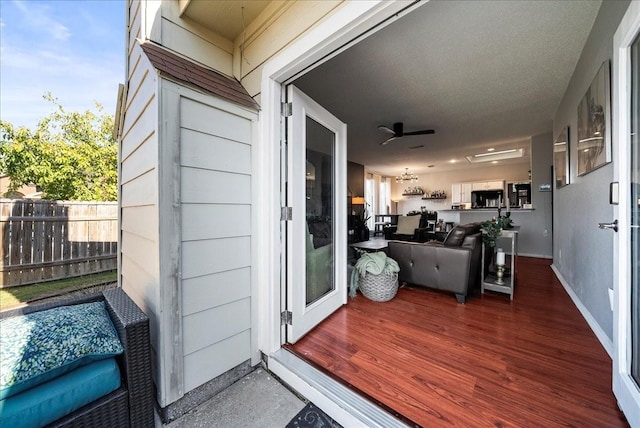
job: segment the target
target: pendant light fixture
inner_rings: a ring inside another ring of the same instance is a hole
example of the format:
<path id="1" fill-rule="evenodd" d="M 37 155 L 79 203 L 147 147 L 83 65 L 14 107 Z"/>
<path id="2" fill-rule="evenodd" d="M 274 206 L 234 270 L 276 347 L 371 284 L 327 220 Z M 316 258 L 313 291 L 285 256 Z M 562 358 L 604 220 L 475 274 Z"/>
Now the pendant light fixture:
<path id="1" fill-rule="evenodd" d="M 412 173 L 409 173 L 408 168 L 405 168 L 405 172 L 395 178 L 396 183 L 401 183 L 408 182 L 412 183 L 418 181 L 418 177 Z"/>

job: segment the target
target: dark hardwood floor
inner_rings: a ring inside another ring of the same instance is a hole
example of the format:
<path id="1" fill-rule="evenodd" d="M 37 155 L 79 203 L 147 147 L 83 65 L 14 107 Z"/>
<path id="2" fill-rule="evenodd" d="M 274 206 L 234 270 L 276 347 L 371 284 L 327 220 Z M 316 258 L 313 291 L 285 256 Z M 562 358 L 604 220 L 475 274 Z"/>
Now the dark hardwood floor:
<path id="1" fill-rule="evenodd" d="M 513 303 L 505 294 L 476 292 L 465 304 L 458 304 L 453 295 L 417 287 L 402 287 L 393 301 L 381 303 L 372 302 L 359 294 L 289 349 L 412 423 L 426 427 L 453 426 L 475 427 L 504 426 L 538 426 L 615 427 L 627 425 L 611 391 L 611 360 L 551 270 L 548 260 L 521 257 L 518 261 L 517 283 Z"/>

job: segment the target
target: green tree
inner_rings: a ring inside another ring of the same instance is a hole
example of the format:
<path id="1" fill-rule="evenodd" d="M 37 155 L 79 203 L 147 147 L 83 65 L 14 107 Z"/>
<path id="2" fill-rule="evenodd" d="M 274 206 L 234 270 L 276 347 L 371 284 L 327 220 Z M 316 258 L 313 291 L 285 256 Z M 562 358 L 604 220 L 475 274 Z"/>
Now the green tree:
<path id="1" fill-rule="evenodd" d="M 59 200 L 88 200 L 111 201 L 117 199 L 117 144 L 112 134 L 114 120 L 112 115 L 105 114 L 101 105 L 96 103 L 96 112 L 88 110 L 84 112 L 67 112 L 50 93 L 43 97 L 56 107 L 51 114 L 40 120 L 35 130 L 24 127 L 15 128 L 11 123 L 0 121 L 0 171 L 9 176 L 11 181 L 9 190 L 15 190 L 24 184 L 34 184 L 40 186 L 44 198 Z"/>

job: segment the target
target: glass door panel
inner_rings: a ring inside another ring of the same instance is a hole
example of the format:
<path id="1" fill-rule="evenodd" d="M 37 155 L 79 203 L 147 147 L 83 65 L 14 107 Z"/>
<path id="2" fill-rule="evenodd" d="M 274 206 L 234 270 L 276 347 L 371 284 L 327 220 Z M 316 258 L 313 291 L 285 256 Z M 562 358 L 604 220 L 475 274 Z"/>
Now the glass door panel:
<path id="1" fill-rule="evenodd" d="M 334 167 L 335 134 L 312 118 L 307 116 L 305 120 L 306 124 L 306 160 L 307 170 L 305 176 L 306 191 L 305 200 L 305 213 L 308 231 L 306 251 L 306 293 L 305 301 L 308 306 L 336 288 L 333 280 L 335 276 L 334 267 L 334 221 L 335 215 L 334 202 L 335 186 Z"/>

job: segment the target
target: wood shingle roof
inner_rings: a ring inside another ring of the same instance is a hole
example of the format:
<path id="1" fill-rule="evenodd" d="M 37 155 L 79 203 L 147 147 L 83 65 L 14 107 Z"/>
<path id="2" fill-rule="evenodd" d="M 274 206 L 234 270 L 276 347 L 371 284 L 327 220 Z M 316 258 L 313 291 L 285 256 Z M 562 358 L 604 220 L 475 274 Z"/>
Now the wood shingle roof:
<path id="1" fill-rule="evenodd" d="M 144 52 L 156 69 L 162 73 L 182 82 L 190 84 L 237 104 L 258 110 L 259 106 L 240 83 L 236 80 L 223 75 L 211 69 L 205 67 L 190 60 L 179 56 L 158 45 L 151 42 L 145 42 L 140 44 Z"/>

